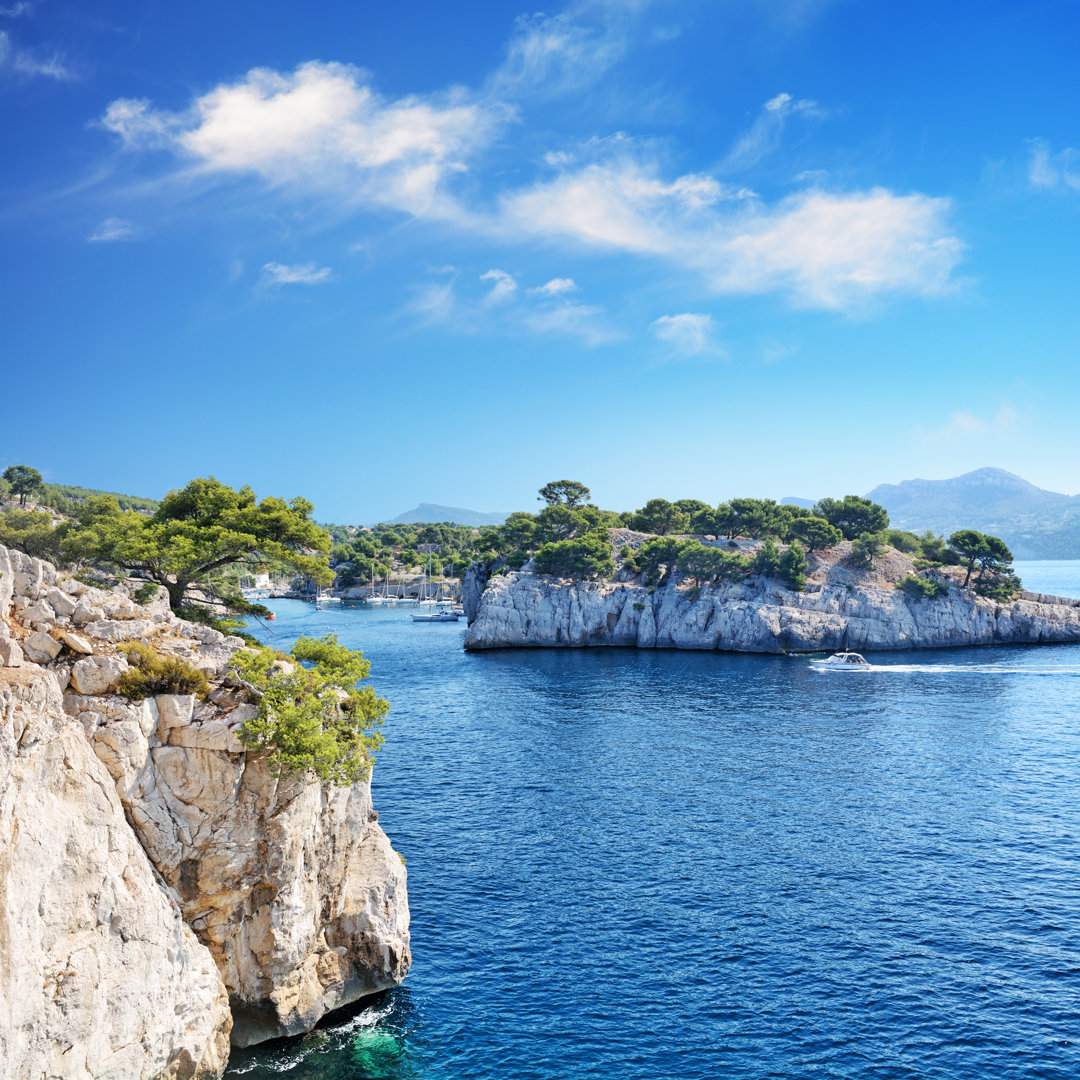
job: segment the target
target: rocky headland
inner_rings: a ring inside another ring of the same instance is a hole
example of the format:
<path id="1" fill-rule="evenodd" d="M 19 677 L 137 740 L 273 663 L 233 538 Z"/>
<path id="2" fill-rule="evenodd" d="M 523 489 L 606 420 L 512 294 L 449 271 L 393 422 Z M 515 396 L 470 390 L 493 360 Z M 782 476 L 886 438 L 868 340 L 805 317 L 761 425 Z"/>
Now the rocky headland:
<path id="1" fill-rule="evenodd" d="M 846 647 L 865 652 L 975 645 L 1080 641 L 1080 601 L 1025 593 L 1008 603 L 986 598 L 960 585 L 965 575 L 959 567 L 943 567 L 930 574 L 949 587 L 947 594 L 936 598 L 914 598 L 897 586 L 917 569 L 911 557 L 889 548 L 868 569 L 853 564 L 851 543 L 843 542 L 826 551 L 811 553 L 805 591 L 793 591 L 774 578 L 751 575 L 740 581 L 702 585 L 675 575 L 659 586 L 648 585 L 643 576 L 620 568 L 611 581 L 577 581 L 536 574 L 528 563 L 522 570 L 491 573 L 474 564 L 462 588 L 469 625 L 465 643 L 467 649 L 543 646 L 613 646 L 774 653 L 832 650 Z M 638 547 L 650 537 L 613 529 L 614 550 Z M 751 556 L 759 545 L 753 541 L 717 542 Z"/>
<path id="2" fill-rule="evenodd" d="M 148 605 L 137 604 L 128 586 L 95 589 L 43 562 L 0 547 L 0 1059 L 5 1077 L 94 1080 L 188 1080 L 221 1076 L 231 1047 L 307 1031 L 331 1010 L 401 982 L 410 964 L 405 868 L 376 819 L 368 781 L 342 789 L 273 776 L 260 754 L 244 751 L 236 732 L 255 708 L 225 674 L 242 641 L 174 617 L 163 589 Z M 128 665 L 118 645 L 137 640 L 202 669 L 212 687 L 205 703 L 190 695 L 161 695 L 134 702 L 115 692 Z"/>

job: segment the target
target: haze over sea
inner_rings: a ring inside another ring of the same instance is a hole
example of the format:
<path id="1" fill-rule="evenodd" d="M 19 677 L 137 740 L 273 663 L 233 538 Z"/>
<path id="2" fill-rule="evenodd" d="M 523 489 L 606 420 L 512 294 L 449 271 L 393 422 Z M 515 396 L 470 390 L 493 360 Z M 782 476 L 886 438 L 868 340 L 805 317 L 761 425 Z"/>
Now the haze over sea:
<path id="1" fill-rule="evenodd" d="M 274 645 L 332 630 L 371 659 L 374 686 L 393 703 L 373 789 L 381 824 L 408 862 L 414 967 L 403 986 L 308 1036 L 235 1054 L 229 1076 L 309 1078 L 696 1078 L 700 1077 L 1071 1078 L 1080 1075 L 1080 719 L 1080 646 L 1012 647 L 876 655 L 881 670 L 860 677 L 812 673 L 806 660 L 766 656 L 630 650 L 534 650 L 465 654 L 462 624 L 417 626 L 403 609 L 315 611 L 309 603 L 275 601 Z M 1080 597 L 1080 562 L 1017 564 L 1027 588 Z"/>

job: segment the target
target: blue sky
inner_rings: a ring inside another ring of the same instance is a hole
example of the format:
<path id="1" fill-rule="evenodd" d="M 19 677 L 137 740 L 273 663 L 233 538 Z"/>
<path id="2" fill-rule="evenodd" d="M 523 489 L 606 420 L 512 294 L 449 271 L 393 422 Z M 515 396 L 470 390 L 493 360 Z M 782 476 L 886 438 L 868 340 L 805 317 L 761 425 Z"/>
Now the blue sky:
<path id="1" fill-rule="evenodd" d="M 148 3 L 0 0 L 0 245 L 1 464 L 33 463 L 50 479 L 154 496 L 206 473 L 265 494 L 310 496 L 322 520 L 373 521 L 427 501 L 491 510 L 531 509 L 540 484 L 563 476 L 587 482 L 601 506 L 634 509 L 650 497 L 822 496 L 997 464 L 1055 491 L 1080 492 L 1078 241 L 1080 237 L 1080 6 L 1076 3 L 597 0 L 537 11 L 512 3 Z"/>

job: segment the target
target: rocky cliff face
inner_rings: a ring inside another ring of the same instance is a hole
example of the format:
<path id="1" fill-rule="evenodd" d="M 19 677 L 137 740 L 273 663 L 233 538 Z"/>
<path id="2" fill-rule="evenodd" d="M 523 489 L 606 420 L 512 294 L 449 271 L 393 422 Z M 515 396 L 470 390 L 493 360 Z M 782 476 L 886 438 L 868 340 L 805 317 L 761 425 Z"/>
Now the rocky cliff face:
<path id="1" fill-rule="evenodd" d="M 104 593 L 58 573 L 49 565 L 0 548 L 0 704 L 0 890 L 0 1054 L 8 1045 L 25 1048 L 11 1076 L 184 1077 L 221 1075 L 230 1036 L 238 1046 L 309 1030 L 326 1012 L 402 981 L 410 963 L 405 868 L 377 823 L 367 782 L 343 790 L 272 778 L 259 755 L 246 754 L 235 733 L 254 708 L 221 678 L 241 640 L 174 619 L 163 594 L 149 606 L 137 605 L 122 587 Z M 127 665 L 116 642 L 143 639 L 160 652 L 180 656 L 205 671 L 214 688 L 207 703 L 167 694 L 135 704 L 114 692 Z M 59 997 L 47 973 L 77 972 L 63 978 Z M 37 821 L 46 806 L 53 833 L 45 834 Z"/>
<path id="2" fill-rule="evenodd" d="M 752 577 L 740 582 L 698 589 L 678 580 L 653 590 L 636 579 L 611 582 L 574 582 L 523 572 L 493 575 L 481 594 L 464 645 L 470 649 L 522 646 L 624 646 L 774 653 L 849 648 L 865 651 L 1021 642 L 1080 642 L 1080 602 L 1038 596 L 1002 604 L 954 587 L 945 598 L 912 600 L 895 584 L 914 569 L 910 558 L 891 550 L 867 572 L 850 566 L 850 544 L 844 543 L 824 555 L 813 554 L 806 592 L 793 592 L 774 580 Z"/>

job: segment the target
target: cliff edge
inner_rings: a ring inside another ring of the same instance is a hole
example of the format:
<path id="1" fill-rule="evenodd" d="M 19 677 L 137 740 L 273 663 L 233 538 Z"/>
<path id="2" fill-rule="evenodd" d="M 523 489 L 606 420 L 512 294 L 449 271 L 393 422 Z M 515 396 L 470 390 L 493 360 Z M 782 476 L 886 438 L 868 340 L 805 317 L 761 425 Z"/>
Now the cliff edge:
<path id="1" fill-rule="evenodd" d="M 1008 603 L 985 598 L 958 586 L 947 570 L 938 572 L 950 590 L 942 597 L 914 599 L 897 585 L 916 570 L 910 558 L 890 548 L 867 570 L 852 565 L 851 543 L 843 542 L 826 552 L 812 554 L 805 591 L 795 592 L 774 579 L 752 575 L 740 581 L 699 587 L 676 577 L 655 589 L 621 570 L 612 581 L 576 581 L 540 575 L 527 570 L 494 574 L 485 582 L 483 568 L 473 567 L 463 590 L 471 600 L 471 619 L 464 646 L 469 650 L 527 646 L 619 646 L 772 653 L 826 651 L 847 647 L 860 651 L 897 650 L 972 645 L 1080 641 L 1080 601 L 1029 594 Z M 739 548 L 751 555 L 756 544 L 742 541 Z"/>
<path id="2" fill-rule="evenodd" d="M 245 752 L 236 732 L 254 709 L 223 675 L 242 641 L 173 617 L 163 590 L 149 605 L 137 604 L 125 586 L 97 590 L 40 561 L 0 547 L 0 1055 L 7 1076 L 158 1079 L 219 1077 L 227 1064 L 228 1048 L 310 1030 L 325 1013 L 402 981 L 410 964 L 405 868 L 376 820 L 368 781 L 341 789 L 271 776 L 261 755 Z M 115 692 L 127 665 L 118 643 L 137 640 L 201 668 L 213 687 L 204 704 L 189 695 L 160 695 L 135 703 Z"/>

